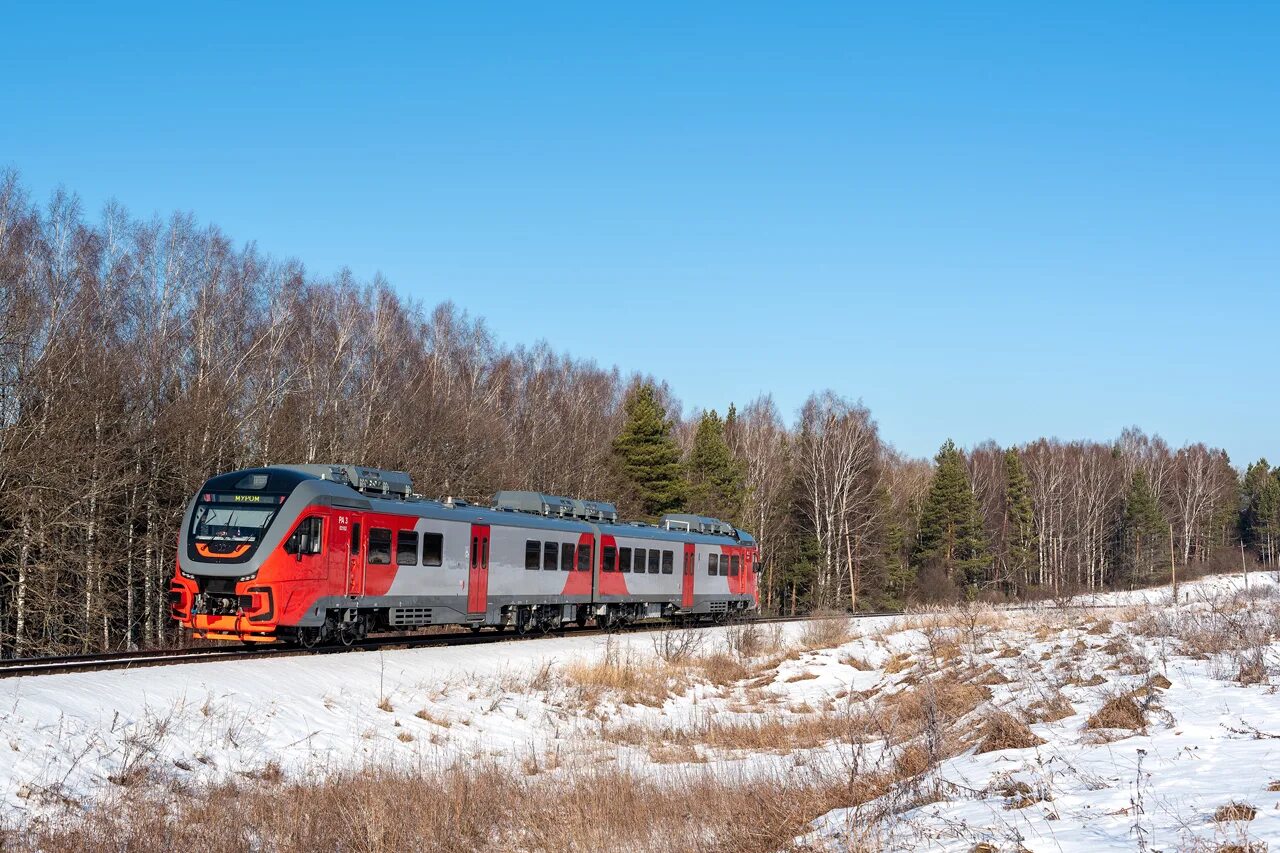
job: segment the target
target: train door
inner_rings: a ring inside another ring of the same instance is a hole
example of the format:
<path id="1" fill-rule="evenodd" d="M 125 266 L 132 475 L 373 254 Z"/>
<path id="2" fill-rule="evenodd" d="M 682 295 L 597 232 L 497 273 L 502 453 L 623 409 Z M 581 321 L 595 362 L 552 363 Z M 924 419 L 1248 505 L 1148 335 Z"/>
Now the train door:
<path id="1" fill-rule="evenodd" d="M 486 525 L 473 524 L 471 528 L 471 537 L 469 561 L 468 592 L 468 610 L 471 615 L 483 615 L 487 608 L 487 595 L 490 541 L 490 527 Z"/>
<path id="2" fill-rule="evenodd" d="M 350 533 L 347 551 L 346 595 L 350 596 L 363 596 L 365 581 L 365 561 L 366 553 L 365 540 L 366 534 L 363 514 L 358 512 L 343 513 L 348 520 L 348 526 Z"/>
<path id="3" fill-rule="evenodd" d="M 691 543 L 684 543 L 684 559 L 682 583 L 682 609 L 690 609 L 693 605 L 695 558 L 695 546 Z"/>

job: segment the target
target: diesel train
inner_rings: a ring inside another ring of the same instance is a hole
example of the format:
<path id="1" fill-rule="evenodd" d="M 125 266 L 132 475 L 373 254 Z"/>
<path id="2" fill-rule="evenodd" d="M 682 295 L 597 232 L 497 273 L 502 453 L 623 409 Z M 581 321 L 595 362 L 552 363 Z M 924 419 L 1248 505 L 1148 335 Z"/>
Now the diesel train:
<path id="1" fill-rule="evenodd" d="M 610 627 L 645 619 L 719 620 L 756 609 L 759 550 L 750 534 L 717 519 L 687 514 L 666 514 L 657 525 L 619 520 L 613 504 L 521 491 L 499 491 L 488 508 L 453 499 L 429 500 L 415 494 L 408 474 L 349 465 L 286 465 L 243 470 L 212 477 L 191 501 L 184 516 L 169 599 L 172 617 L 199 639 L 348 645 L 371 633 L 446 624 L 529 633 L 571 624 Z"/>

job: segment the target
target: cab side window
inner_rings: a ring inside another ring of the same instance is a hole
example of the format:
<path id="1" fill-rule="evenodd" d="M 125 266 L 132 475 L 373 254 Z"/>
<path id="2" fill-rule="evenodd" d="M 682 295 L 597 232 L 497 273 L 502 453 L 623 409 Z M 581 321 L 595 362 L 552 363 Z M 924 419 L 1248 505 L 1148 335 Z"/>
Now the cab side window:
<path id="1" fill-rule="evenodd" d="M 370 528 L 367 555 L 367 562 L 371 565 L 389 565 L 391 561 L 391 530 L 382 528 Z"/>
<path id="2" fill-rule="evenodd" d="M 714 553 L 708 555 L 708 576 L 716 576 L 718 573 L 718 565 L 719 555 Z"/>
<path id="3" fill-rule="evenodd" d="M 312 555 L 321 553 L 323 521 L 320 517 L 311 516 L 301 522 L 284 544 L 285 552 L 292 555 Z"/>

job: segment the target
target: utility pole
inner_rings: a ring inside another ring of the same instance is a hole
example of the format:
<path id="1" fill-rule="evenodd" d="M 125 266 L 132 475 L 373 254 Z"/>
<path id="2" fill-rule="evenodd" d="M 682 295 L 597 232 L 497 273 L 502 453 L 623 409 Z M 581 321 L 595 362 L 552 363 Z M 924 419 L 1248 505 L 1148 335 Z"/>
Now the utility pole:
<path id="1" fill-rule="evenodd" d="M 1169 530 L 1170 549 L 1173 601 L 1176 608 L 1178 601 L 1177 590 L 1176 560 L 1175 555 L 1173 525 L 1170 523 Z"/>

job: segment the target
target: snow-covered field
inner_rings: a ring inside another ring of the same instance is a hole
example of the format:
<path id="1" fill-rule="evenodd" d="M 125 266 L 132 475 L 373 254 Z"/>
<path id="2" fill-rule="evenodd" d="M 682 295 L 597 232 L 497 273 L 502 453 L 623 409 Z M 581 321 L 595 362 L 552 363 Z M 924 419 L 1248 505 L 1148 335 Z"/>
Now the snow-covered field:
<path id="1" fill-rule="evenodd" d="M 1182 586 L 1176 609 L 1168 589 L 1095 596 L 1096 609 L 962 610 L 827 623 L 510 642 L 488 646 L 339 654 L 266 661 L 187 664 L 137 670 L 10 679 L 0 682 L 0 820 L 11 826 L 65 818 L 126 789 L 187 790 L 229 780 L 311 779 L 369 766 L 421 773 L 462 765 L 506 767 L 523 777 L 564 777 L 604 767 L 655 780 L 709 774 L 719 779 L 824 780 L 837 807 L 801 829 L 793 845 L 803 849 L 1075 850 L 1212 849 L 1280 840 L 1280 697 L 1275 696 L 1280 589 L 1271 575 L 1253 574 L 1247 595 L 1240 577 L 1217 577 Z M 1108 700 L 1139 715 L 1132 720 L 1089 720 Z"/>

